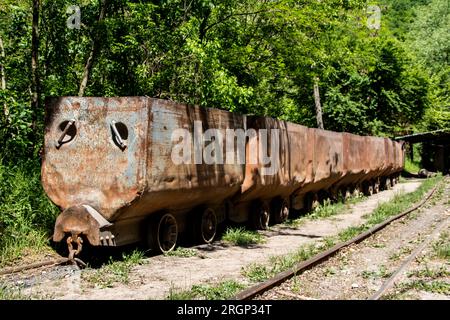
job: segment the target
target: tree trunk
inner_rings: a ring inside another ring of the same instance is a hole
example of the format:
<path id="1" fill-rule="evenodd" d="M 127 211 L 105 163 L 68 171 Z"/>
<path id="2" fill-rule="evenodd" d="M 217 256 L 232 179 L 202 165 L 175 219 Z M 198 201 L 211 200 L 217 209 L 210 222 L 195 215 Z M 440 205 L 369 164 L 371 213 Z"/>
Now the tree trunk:
<path id="1" fill-rule="evenodd" d="M 319 129 L 324 129 L 324 127 L 322 117 L 322 109 L 320 99 L 319 85 L 318 84 L 319 80 L 316 76 L 316 78 L 314 78 L 314 96 L 316 112 L 317 125 Z"/>
<path id="2" fill-rule="evenodd" d="M 4 91 L 6 90 L 6 83 L 5 66 L 4 68 L 5 60 L 5 53 L 3 43 L 1 36 L 0 37 L 0 68 L 1 86 L 1 90 Z M 6 101 L 5 102 L 3 108 L 4 115 L 7 122 L 9 122 L 9 112 L 8 107 Z"/>
<path id="3" fill-rule="evenodd" d="M 31 87 L 32 99 L 31 104 L 33 117 L 33 121 L 32 126 L 35 130 L 38 115 L 39 107 L 39 100 L 40 88 L 38 68 L 38 59 L 39 37 L 39 14 L 40 0 L 33 0 L 32 23 L 32 48 L 31 67 L 32 89 Z"/>
<path id="4" fill-rule="evenodd" d="M 85 65 L 83 73 L 81 82 L 80 84 L 78 96 L 83 96 L 86 88 L 89 76 L 90 73 L 93 65 L 94 58 L 98 49 L 98 33 L 94 29 L 94 34 L 91 45 L 91 49 Z M 101 22 L 104 18 L 106 6 L 106 0 L 101 0 L 100 7 L 100 13 L 99 17 L 98 22 Z"/>
<path id="5" fill-rule="evenodd" d="M 4 67 L 5 53 L 3 43 L 1 36 L 0 37 L 0 68 L 1 84 L 1 88 L 2 90 L 6 90 L 6 80 Z"/>

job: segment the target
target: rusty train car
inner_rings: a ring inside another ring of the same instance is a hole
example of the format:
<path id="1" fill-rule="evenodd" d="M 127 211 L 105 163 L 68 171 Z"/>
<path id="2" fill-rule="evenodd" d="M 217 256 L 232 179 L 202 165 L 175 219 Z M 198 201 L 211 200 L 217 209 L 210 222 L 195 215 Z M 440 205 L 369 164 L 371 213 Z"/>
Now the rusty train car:
<path id="1" fill-rule="evenodd" d="M 55 223 L 53 241 L 60 242 L 65 238 L 73 254 L 78 254 L 83 239 L 95 246 L 115 246 L 144 241 L 153 249 L 164 252 L 172 250 L 176 245 L 180 234 L 192 234 L 199 242 L 208 243 L 214 240 L 218 225 L 226 220 L 238 223 L 249 223 L 257 229 L 266 229 L 271 220 L 277 223 L 285 221 L 291 212 L 310 209 L 315 201 L 359 190 L 369 194 L 395 184 L 403 167 L 404 157 L 402 145 L 387 138 L 365 136 L 321 130 L 266 117 L 247 116 L 216 109 L 205 108 L 145 97 L 100 98 L 92 97 L 60 97 L 47 99 L 45 139 L 42 167 L 42 184 L 48 196 L 62 211 Z M 205 149 L 212 144 L 216 148 L 209 154 L 222 161 L 204 161 Z M 175 146 L 187 148 L 178 153 L 183 161 L 174 163 Z M 204 137 L 209 129 L 213 129 L 214 137 Z M 220 141 L 217 137 L 230 137 L 226 142 Z M 253 154 L 256 147 L 258 155 Z M 181 134 L 174 138 L 176 132 Z"/>

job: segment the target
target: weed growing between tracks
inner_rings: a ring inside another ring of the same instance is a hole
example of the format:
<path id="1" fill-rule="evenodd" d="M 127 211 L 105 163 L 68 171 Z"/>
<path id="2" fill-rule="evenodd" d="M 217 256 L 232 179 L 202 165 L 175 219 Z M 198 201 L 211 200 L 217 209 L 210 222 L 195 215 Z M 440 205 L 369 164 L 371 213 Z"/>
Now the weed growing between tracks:
<path id="1" fill-rule="evenodd" d="M 450 237 L 449 233 L 445 232 L 443 233 L 442 233 L 439 239 L 439 240 L 434 243 L 433 242 L 433 247 L 434 255 L 439 258 L 441 259 L 445 259 L 449 260 L 450 258 Z"/>

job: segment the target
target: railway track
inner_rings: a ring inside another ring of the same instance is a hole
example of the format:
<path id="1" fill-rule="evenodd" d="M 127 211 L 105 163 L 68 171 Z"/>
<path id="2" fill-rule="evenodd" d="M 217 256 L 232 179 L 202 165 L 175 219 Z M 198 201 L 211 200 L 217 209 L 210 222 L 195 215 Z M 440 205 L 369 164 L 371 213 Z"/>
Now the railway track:
<path id="1" fill-rule="evenodd" d="M 10 267 L 6 268 L 0 270 L 0 276 L 12 274 L 17 273 L 23 271 L 41 268 L 46 267 L 51 267 L 64 264 L 69 262 L 70 260 L 71 259 L 67 258 L 59 257 L 61 258 L 50 259 L 52 260 L 41 261 L 14 267 Z"/>
<path id="2" fill-rule="evenodd" d="M 0 276 L 9 275 L 20 272 L 30 270 L 42 268 L 49 268 L 57 266 L 66 264 L 70 264 L 75 265 L 79 267 L 86 267 L 86 265 L 81 259 L 77 258 L 62 257 L 58 257 L 53 259 L 41 261 L 36 262 L 22 265 L 13 267 L 8 267 L 0 270 Z"/>
<path id="3" fill-rule="evenodd" d="M 278 274 L 272 278 L 242 291 L 233 298 L 236 300 L 250 300 L 266 292 L 279 286 L 286 281 L 295 276 L 323 262 L 337 253 L 341 250 L 353 244 L 359 243 L 380 231 L 393 222 L 422 207 L 432 196 L 436 191 L 440 184 L 438 184 L 430 191 L 426 195 L 418 204 L 399 214 L 394 216 L 349 240 L 337 244 L 331 248 L 305 261 L 299 263 L 292 268 Z M 383 285 L 376 294 L 369 298 L 374 300 L 379 299 L 385 292 L 391 288 L 405 270 L 408 265 L 431 241 L 434 237 L 442 228 L 448 219 L 446 219 L 434 230 L 433 234 L 417 247 L 405 262 Z M 298 299 L 311 299 L 287 292 L 283 292 L 283 295 Z"/>

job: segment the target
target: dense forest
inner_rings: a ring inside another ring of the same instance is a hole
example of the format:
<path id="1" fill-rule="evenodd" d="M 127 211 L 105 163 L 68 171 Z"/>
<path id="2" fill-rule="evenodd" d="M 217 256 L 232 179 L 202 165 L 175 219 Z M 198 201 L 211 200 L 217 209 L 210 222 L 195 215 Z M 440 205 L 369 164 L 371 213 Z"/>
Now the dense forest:
<path id="1" fill-rule="evenodd" d="M 0 0 L 0 142 L 0 248 L 8 248 L 8 243 L 22 241 L 24 248 L 44 235 L 35 230 L 51 225 L 56 210 L 44 196 L 39 181 L 39 151 L 42 146 L 45 96 L 123 96 L 144 95 L 244 113 L 270 116 L 313 127 L 317 126 L 315 100 L 320 97 L 324 129 L 362 134 L 389 136 L 450 127 L 450 13 L 448 0 L 394 0 L 390 1 L 340 0 L 218 0 L 127 1 L 123 0 Z"/>

